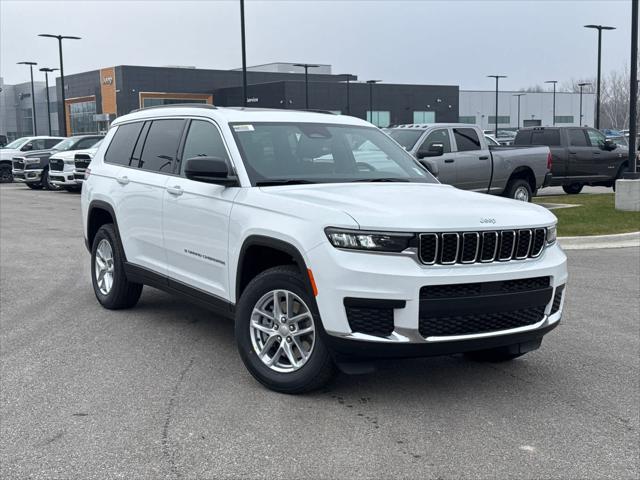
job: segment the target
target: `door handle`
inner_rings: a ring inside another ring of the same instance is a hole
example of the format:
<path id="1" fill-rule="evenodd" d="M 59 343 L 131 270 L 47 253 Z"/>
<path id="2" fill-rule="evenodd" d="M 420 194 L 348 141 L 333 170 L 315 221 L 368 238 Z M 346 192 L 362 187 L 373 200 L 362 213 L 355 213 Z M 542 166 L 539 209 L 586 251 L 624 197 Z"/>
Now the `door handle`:
<path id="1" fill-rule="evenodd" d="M 454 159 L 445 159 L 444 162 L 447 163 L 453 163 L 454 161 Z"/>
<path id="2" fill-rule="evenodd" d="M 593 151 L 593 154 L 595 155 L 599 155 L 602 153 L 598 151 Z"/>
<path id="3" fill-rule="evenodd" d="M 574 155 L 578 153 L 575 151 L 570 151 L 569 149 L 568 153 Z"/>
<path id="4" fill-rule="evenodd" d="M 121 184 L 122 185 L 127 185 L 130 181 L 127 176 L 117 177 L 117 182 Z"/>
<path id="5" fill-rule="evenodd" d="M 480 155 L 479 160 L 487 160 L 490 158 L 487 156 L 481 156 Z"/>
<path id="6" fill-rule="evenodd" d="M 167 192 L 173 195 L 178 196 L 183 194 L 183 189 L 179 186 L 176 186 L 172 187 L 167 187 Z"/>

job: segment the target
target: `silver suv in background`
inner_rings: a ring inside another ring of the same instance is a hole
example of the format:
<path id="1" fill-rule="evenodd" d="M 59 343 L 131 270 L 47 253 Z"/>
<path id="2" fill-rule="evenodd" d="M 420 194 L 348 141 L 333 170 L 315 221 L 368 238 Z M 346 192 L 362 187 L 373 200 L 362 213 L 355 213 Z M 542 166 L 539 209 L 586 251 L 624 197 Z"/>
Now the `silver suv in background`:
<path id="1" fill-rule="evenodd" d="M 413 155 L 438 178 L 440 182 L 463 189 L 504 196 L 523 201 L 530 201 L 538 189 L 548 185 L 551 180 L 551 156 L 549 148 L 544 146 L 526 147 L 505 147 L 489 145 L 482 130 L 476 125 L 451 123 L 452 124 L 409 124 L 387 129 L 386 133 Z"/>

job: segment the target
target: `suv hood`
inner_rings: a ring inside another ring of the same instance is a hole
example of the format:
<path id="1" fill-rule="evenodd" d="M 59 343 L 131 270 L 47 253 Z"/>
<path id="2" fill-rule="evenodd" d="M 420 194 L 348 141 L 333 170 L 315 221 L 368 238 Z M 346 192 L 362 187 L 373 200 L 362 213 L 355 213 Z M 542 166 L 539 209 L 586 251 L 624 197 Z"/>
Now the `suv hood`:
<path id="1" fill-rule="evenodd" d="M 4 149 L 0 149 L 0 160 L 10 160 L 15 156 L 19 155 L 20 153 L 24 153 L 17 149 L 8 149 L 2 148 Z"/>
<path id="2" fill-rule="evenodd" d="M 92 157 L 98 149 L 93 149 L 75 150 L 70 150 L 56 153 L 50 157 L 51 159 L 72 160 L 74 159 L 76 154 L 87 154 Z"/>
<path id="3" fill-rule="evenodd" d="M 486 230 L 544 226 L 553 224 L 557 218 L 545 208 L 534 204 L 478 193 L 463 191 L 447 185 L 437 184 L 405 183 L 343 183 L 276 187 L 261 187 L 262 193 L 285 200 L 288 208 L 295 209 L 297 204 L 301 211 L 295 212 L 308 217 L 313 215 L 314 208 L 321 207 L 342 211 L 352 217 L 362 229 L 418 232 L 423 231 L 434 231 Z"/>

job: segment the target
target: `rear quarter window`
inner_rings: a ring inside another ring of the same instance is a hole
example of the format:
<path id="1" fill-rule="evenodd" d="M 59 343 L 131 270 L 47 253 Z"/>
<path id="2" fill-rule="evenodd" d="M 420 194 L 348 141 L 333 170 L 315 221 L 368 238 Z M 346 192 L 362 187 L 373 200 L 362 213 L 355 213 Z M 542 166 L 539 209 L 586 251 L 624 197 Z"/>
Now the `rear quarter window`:
<path id="1" fill-rule="evenodd" d="M 533 130 L 531 137 L 531 144 L 536 145 L 557 146 L 561 146 L 560 135 L 560 131 L 557 129 L 546 129 L 542 130 Z"/>
<path id="2" fill-rule="evenodd" d="M 515 146 L 516 145 L 530 145 L 531 143 L 531 133 L 533 133 L 529 130 L 523 130 L 518 132 L 514 141 Z"/>
<path id="3" fill-rule="evenodd" d="M 105 162 L 115 164 L 129 166 L 132 154 L 141 130 L 143 126 L 143 122 L 136 122 L 118 126 L 113 138 L 104 157 Z"/>

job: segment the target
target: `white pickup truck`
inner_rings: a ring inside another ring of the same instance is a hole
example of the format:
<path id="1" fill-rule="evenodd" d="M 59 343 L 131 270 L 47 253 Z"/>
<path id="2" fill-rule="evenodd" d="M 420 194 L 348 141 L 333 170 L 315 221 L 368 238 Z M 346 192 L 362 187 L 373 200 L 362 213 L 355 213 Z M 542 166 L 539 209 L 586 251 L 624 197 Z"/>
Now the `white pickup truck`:
<path id="1" fill-rule="evenodd" d="M 145 109 L 117 118 L 86 172 L 81 197 L 85 240 L 90 253 L 91 279 L 96 298 L 107 309 L 133 308 L 145 284 L 183 296 L 235 321 L 235 334 L 239 353 L 249 371 L 261 383 L 279 392 L 298 393 L 320 387 L 331 378 L 336 366 L 350 372 L 376 357 L 438 355 L 464 352 L 474 359 L 505 361 L 539 348 L 543 336 L 560 324 L 567 275 L 566 257 L 556 241 L 556 217 L 543 207 L 456 189 L 440 183 L 409 154 L 375 126 L 354 117 L 307 112 L 172 105 Z"/>
<path id="2" fill-rule="evenodd" d="M 427 167 L 441 182 L 463 189 L 504 196 L 523 201 L 530 201 L 538 189 L 548 185 L 551 180 L 551 154 L 549 148 L 544 146 L 525 147 L 501 146 L 489 145 L 482 130 L 478 126 L 469 124 L 414 124 L 402 125 L 384 130 L 389 135 Z"/>

